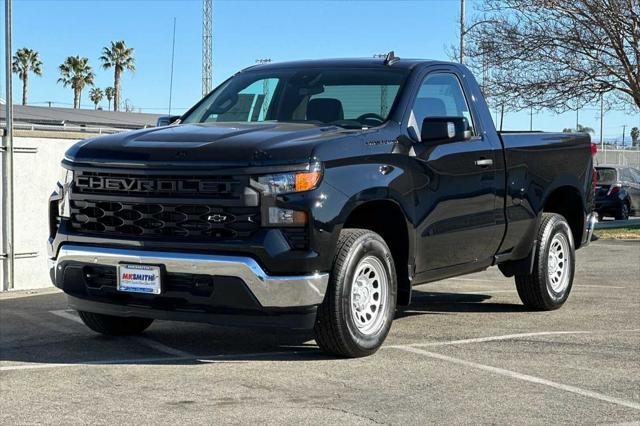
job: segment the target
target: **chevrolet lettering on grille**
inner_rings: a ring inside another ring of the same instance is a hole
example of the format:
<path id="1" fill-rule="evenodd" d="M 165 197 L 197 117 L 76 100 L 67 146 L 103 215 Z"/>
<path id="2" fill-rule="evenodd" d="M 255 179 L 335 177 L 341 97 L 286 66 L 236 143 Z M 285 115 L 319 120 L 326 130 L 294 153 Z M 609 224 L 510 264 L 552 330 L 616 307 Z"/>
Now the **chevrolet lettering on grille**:
<path id="1" fill-rule="evenodd" d="M 77 176 L 74 181 L 74 185 L 81 190 L 89 190 L 123 192 L 166 192 L 213 193 L 222 193 L 230 191 L 230 183 L 210 180 L 184 179 L 155 179 L 133 178 L 114 178 L 94 176 Z"/>

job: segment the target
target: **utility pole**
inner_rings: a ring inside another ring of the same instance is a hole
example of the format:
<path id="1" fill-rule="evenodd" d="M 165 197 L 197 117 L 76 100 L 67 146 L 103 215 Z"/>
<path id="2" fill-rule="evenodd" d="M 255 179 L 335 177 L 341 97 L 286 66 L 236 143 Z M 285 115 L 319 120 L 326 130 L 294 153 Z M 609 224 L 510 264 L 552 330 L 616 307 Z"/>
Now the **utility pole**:
<path id="1" fill-rule="evenodd" d="M 621 127 L 623 127 L 622 138 L 622 146 L 624 150 L 625 142 L 626 125 L 626 124 Z"/>
<path id="2" fill-rule="evenodd" d="M 578 126 L 579 128 L 579 102 L 577 99 L 576 104 L 576 124 L 575 131 L 577 132 L 579 131 Z"/>
<path id="3" fill-rule="evenodd" d="M 263 82 L 263 102 L 262 106 L 263 118 L 267 116 L 266 115 L 268 110 L 268 105 L 269 87 L 269 83 L 268 79 L 264 79 Z M 271 58 L 264 58 L 260 59 L 256 59 L 255 63 L 260 64 L 265 64 L 270 63 L 272 62 Z"/>
<path id="4" fill-rule="evenodd" d="M 460 64 L 464 64 L 464 49 L 465 21 L 465 0 L 461 0 L 460 9 L 460 43 L 459 50 L 460 48 L 459 56 L 459 60 Z"/>
<path id="5" fill-rule="evenodd" d="M 12 88 L 12 71 L 11 67 L 12 61 L 12 0 L 5 0 L 5 49 L 6 105 L 6 128 L 3 132 L 4 139 L 0 153 L 2 157 L 2 238 L 2 247 L 0 247 L 0 257 L 3 261 L 3 277 L 0 290 L 8 290 L 14 287 L 14 265 L 15 261 L 14 240 L 14 231 L 13 176 L 13 111 Z"/>
<path id="6" fill-rule="evenodd" d="M 212 0 L 203 0 L 203 15 L 202 38 L 202 97 L 206 96 L 211 91 L 212 85 L 212 10 L 213 12 Z"/>
<path id="7" fill-rule="evenodd" d="M 603 96 L 604 95 L 600 94 L 600 143 L 603 150 L 604 148 L 603 127 L 604 108 L 603 105 Z"/>
<path id="8" fill-rule="evenodd" d="M 169 104 L 168 113 L 169 117 L 171 115 L 172 99 L 172 92 L 173 82 L 174 68 L 175 46 L 176 23 L 176 19 L 174 16 L 173 29 L 172 49 L 171 66 L 170 81 L 169 100 Z"/>
<path id="9" fill-rule="evenodd" d="M 534 130 L 533 129 L 533 106 L 531 106 L 530 109 L 530 131 Z"/>
<path id="10" fill-rule="evenodd" d="M 380 100 L 381 106 L 380 110 L 383 117 L 386 117 L 388 108 L 387 101 L 387 86 L 385 85 L 381 85 L 380 88 Z M 382 59 L 386 58 L 387 54 L 382 53 L 384 54 L 374 54 L 373 57 L 376 58 L 382 58 Z"/>

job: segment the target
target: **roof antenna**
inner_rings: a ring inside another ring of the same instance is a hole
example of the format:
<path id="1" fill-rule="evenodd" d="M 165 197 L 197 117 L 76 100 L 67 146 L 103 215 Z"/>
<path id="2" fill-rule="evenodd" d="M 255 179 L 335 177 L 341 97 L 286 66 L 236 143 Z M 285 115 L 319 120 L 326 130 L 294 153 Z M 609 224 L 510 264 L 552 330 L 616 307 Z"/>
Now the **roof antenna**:
<path id="1" fill-rule="evenodd" d="M 390 66 L 399 61 L 401 59 L 398 57 L 396 57 L 394 51 L 390 51 L 385 55 L 384 64 L 388 66 Z"/>

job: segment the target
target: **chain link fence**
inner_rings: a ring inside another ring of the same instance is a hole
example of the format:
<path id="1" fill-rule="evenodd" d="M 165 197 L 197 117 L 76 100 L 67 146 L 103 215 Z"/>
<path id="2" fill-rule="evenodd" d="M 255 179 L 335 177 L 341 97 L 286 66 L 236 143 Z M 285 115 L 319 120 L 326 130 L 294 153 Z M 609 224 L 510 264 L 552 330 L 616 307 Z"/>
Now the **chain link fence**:
<path id="1" fill-rule="evenodd" d="M 611 149 L 601 148 L 599 145 L 596 157 L 596 164 L 614 164 L 632 167 L 640 169 L 640 149 L 633 150 Z"/>

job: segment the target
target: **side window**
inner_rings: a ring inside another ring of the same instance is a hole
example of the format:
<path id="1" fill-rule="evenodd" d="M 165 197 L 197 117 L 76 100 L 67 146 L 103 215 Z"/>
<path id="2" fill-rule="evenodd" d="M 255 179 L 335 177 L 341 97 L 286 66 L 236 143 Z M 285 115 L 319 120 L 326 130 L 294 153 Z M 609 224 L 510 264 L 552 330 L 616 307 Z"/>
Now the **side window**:
<path id="1" fill-rule="evenodd" d="M 636 169 L 632 168 L 630 169 L 633 180 L 636 184 L 640 184 L 640 171 Z"/>
<path id="2" fill-rule="evenodd" d="M 273 98 L 273 94 L 278 83 L 278 79 L 262 79 L 254 82 L 239 92 L 237 101 L 229 110 L 221 114 L 213 114 L 207 117 L 206 121 L 211 122 L 249 122 L 262 121 L 266 120 L 267 112 Z"/>
<path id="3" fill-rule="evenodd" d="M 458 79 L 454 74 L 446 73 L 436 73 L 426 77 L 421 86 L 413 106 L 409 125 L 414 127 L 417 131 L 418 136 L 420 134 L 423 120 L 427 117 L 463 117 L 467 119 L 471 131 L 475 135 L 473 120 L 462 88 Z"/>

